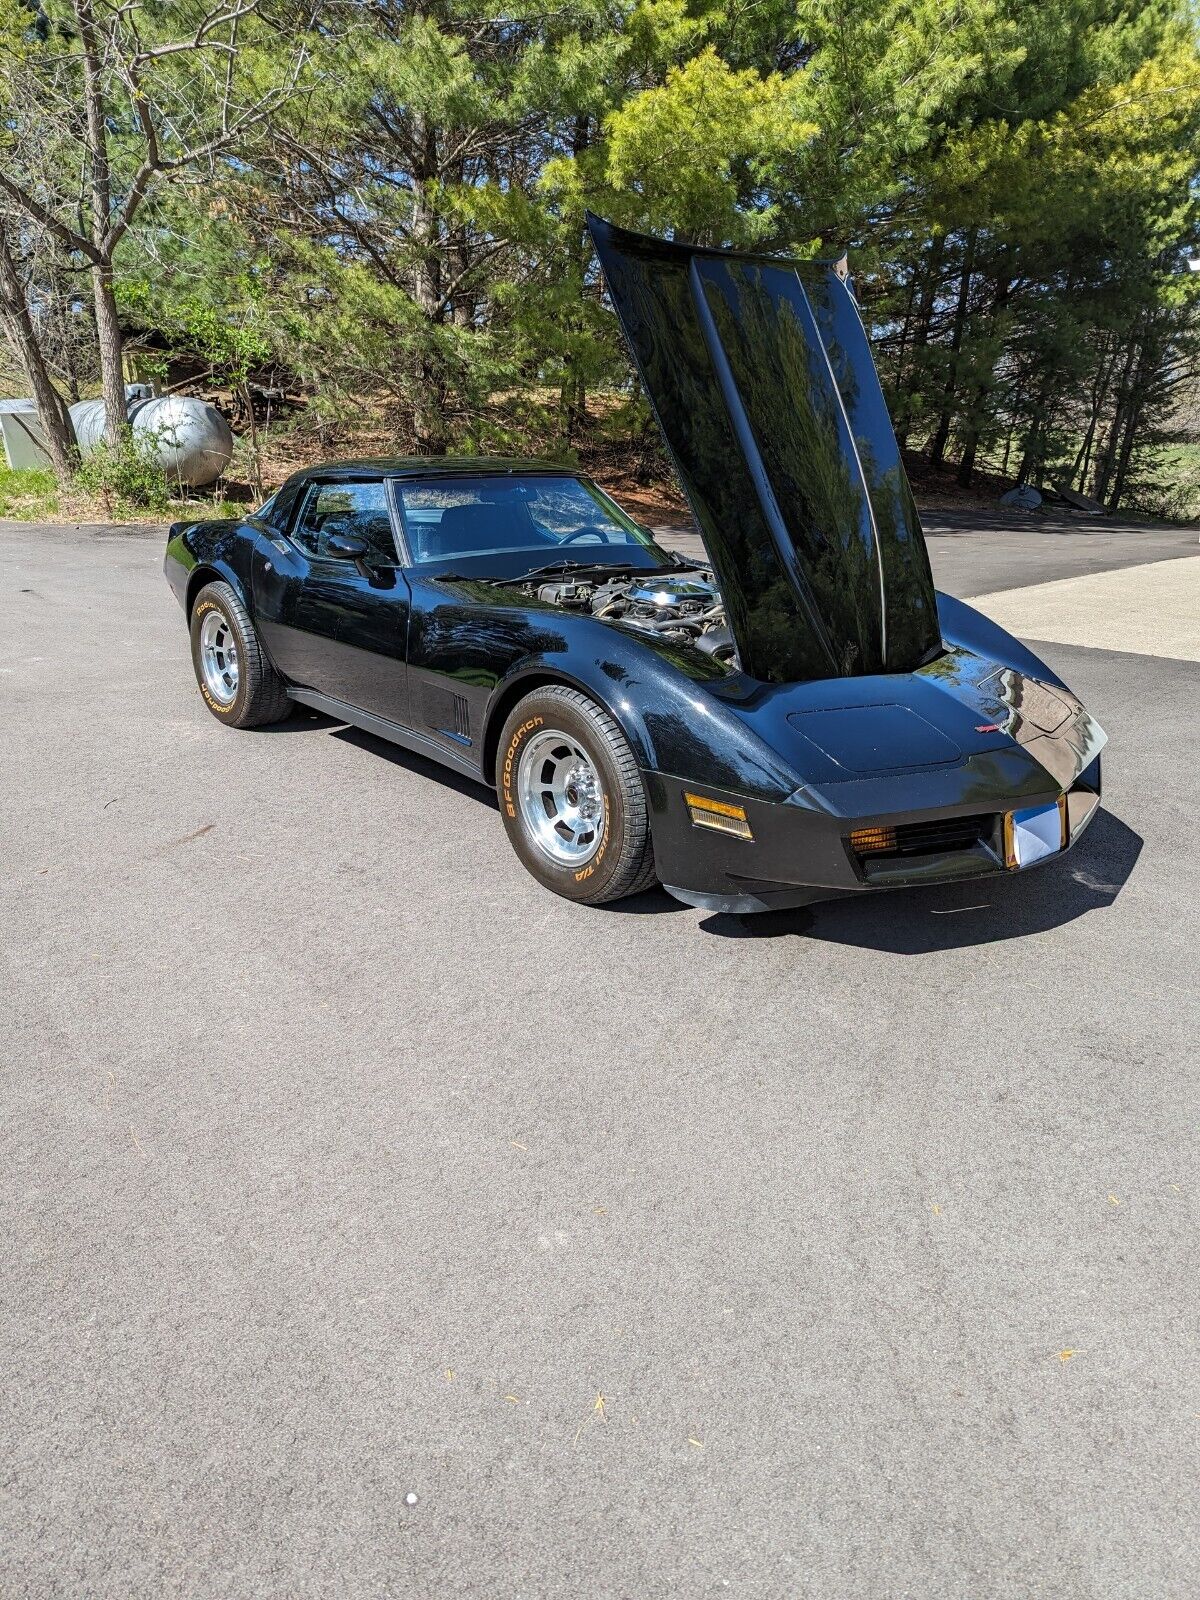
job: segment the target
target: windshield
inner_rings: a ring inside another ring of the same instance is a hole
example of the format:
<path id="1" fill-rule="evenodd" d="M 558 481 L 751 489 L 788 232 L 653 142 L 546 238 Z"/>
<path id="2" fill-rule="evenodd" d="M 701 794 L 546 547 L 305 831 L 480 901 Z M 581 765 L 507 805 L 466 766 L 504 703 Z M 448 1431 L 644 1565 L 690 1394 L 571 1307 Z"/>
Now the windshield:
<path id="1" fill-rule="evenodd" d="M 445 478 L 395 479 L 412 563 L 436 576 L 439 571 L 479 577 L 512 578 L 551 565 L 570 563 L 651 569 L 670 564 L 669 558 L 617 505 L 593 485 L 569 476 L 540 475 Z"/>

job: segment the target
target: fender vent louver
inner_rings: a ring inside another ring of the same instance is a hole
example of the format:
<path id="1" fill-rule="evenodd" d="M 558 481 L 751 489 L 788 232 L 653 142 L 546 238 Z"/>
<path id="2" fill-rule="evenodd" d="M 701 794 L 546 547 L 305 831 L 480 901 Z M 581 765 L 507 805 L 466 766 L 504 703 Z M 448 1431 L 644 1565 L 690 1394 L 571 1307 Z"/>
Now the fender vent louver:
<path id="1" fill-rule="evenodd" d="M 427 684 L 423 687 L 421 700 L 425 724 L 442 734 L 470 744 L 470 722 L 468 702 L 465 697 L 435 684 Z"/>

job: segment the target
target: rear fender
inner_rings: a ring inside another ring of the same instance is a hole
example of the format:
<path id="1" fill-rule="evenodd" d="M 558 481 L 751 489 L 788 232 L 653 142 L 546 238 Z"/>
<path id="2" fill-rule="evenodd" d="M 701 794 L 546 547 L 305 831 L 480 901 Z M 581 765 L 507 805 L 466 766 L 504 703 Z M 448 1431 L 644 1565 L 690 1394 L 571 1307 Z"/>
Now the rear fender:
<path id="1" fill-rule="evenodd" d="M 207 582 L 224 581 L 232 587 L 247 609 L 251 609 L 251 557 L 259 531 L 245 523 L 176 523 L 170 530 L 164 562 L 164 569 L 169 582 L 189 617 L 197 593 Z"/>

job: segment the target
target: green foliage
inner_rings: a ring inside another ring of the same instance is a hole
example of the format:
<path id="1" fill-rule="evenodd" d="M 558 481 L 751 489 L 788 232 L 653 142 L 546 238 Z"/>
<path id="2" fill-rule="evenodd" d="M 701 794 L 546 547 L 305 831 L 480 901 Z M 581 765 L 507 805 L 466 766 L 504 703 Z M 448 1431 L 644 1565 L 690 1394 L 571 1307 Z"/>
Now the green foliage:
<path id="1" fill-rule="evenodd" d="M 736 72 L 707 44 L 695 58 L 668 71 L 662 84 L 635 95 L 607 118 L 606 182 L 615 203 L 650 229 L 682 228 L 697 242 L 732 241 L 746 246 L 771 237 L 778 225 L 777 208 L 769 203 L 750 209 L 746 202 L 751 195 L 771 193 L 773 175 L 788 153 L 817 133 L 817 124 L 803 120 L 798 84 L 775 72 L 763 78 L 752 67 Z"/>
<path id="2" fill-rule="evenodd" d="M 1131 500 L 1134 507 L 1154 516 L 1189 523 L 1200 519 L 1200 444 L 1192 443 L 1147 450 L 1143 480 L 1135 485 Z"/>
<path id="3" fill-rule="evenodd" d="M 154 228 L 135 235 L 127 249 L 117 296 L 127 327 L 149 328 L 205 362 L 232 385 L 244 381 L 249 372 L 271 360 L 273 341 L 269 264 L 247 254 L 245 235 L 225 218 L 188 218 L 184 197 L 165 196 L 156 208 Z"/>
<path id="4" fill-rule="evenodd" d="M 54 472 L 50 469 L 13 469 L 0 466 L 0 517 L 28 520 L 52 520 L 59 512 L 59 488 Z"/>
<path id="5" fill-rule="evenodd" d="M 154 441 L 151 435 L 136 435 L 126 428 L 117 447 L 105 441 L 98 443 L 79 465 L 75 481 L 80 491 L 102 502 L 109 514 L 127 507 L 164 513 L 170 508 L 172 486 L 153 453 Z"/>
<path id="6" fill-rule="evenodd" d="M 1187 0 L 790 0 L 574 0 L 565 10 L 520 4 L 492 17 L 467 0 L 325 1 L 316 26 L 283 3 L 238 25 L 235 73 L 245 105 L 273 95 L 304 39 L 299 85 L 226 151 L 154 184 L 116 252 L 116 292 L 126 327 L 187 353 L 233 390 L 270 374 L 305 388 L 322 421 L 382 421 L 398 450 L 532 450 L 566 459 L 606 438 L 641 442 L 654 436 L 607 306 L 582 221 L 585 209 L 677 238 L 813 256 L 848 252 L 901 435 L 934 455 L 1034 478 L 1058 475 L 1109 500 L 1149 492 L 1164 445 L 1184 428 L 1181 401 L 1197 384 L 1197 202 L 1200 79 L 1194 0 Z M 0 154 L 63 213 L 78 200 L 81 119 L 52 110 L 67 104 L 81 69 L 71 1 L 0 0 L 0 66 L 15 113 L 0 131 Z M 152 86 L 169 158 L 213 125 L 215 49 L 156 57 Z M 143 153 L 137 107 L 115 74 L 109 135 L 118 204 Z M 126 22 L 150 46 L 181 27 L 177 9 L 134 0 Z M 138 474 L 124 458 L 105 464 L 106 481 Z"/>

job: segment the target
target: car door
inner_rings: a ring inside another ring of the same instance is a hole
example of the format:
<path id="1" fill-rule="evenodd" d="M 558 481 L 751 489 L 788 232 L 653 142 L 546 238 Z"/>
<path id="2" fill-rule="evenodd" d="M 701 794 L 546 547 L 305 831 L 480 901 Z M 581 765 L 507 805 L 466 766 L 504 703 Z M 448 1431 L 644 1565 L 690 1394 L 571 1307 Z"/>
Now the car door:
<path id="1" fill-rule="evenodd" d="M 278 669 L 292 682 L 396 722 L 407 723 L 408 710 L 406 653 L 410 605 L 408 585 L 399 564 L 386 483 L 381 477 L 315 479 L 307 485 L 293 510 L 286 534 L 259 543 L 254 574 L 255 610 L 266 647 Z M 359 561 L 338 551 L 333 544 L 338 537 L 362 539 L 368 550 Z"/>

